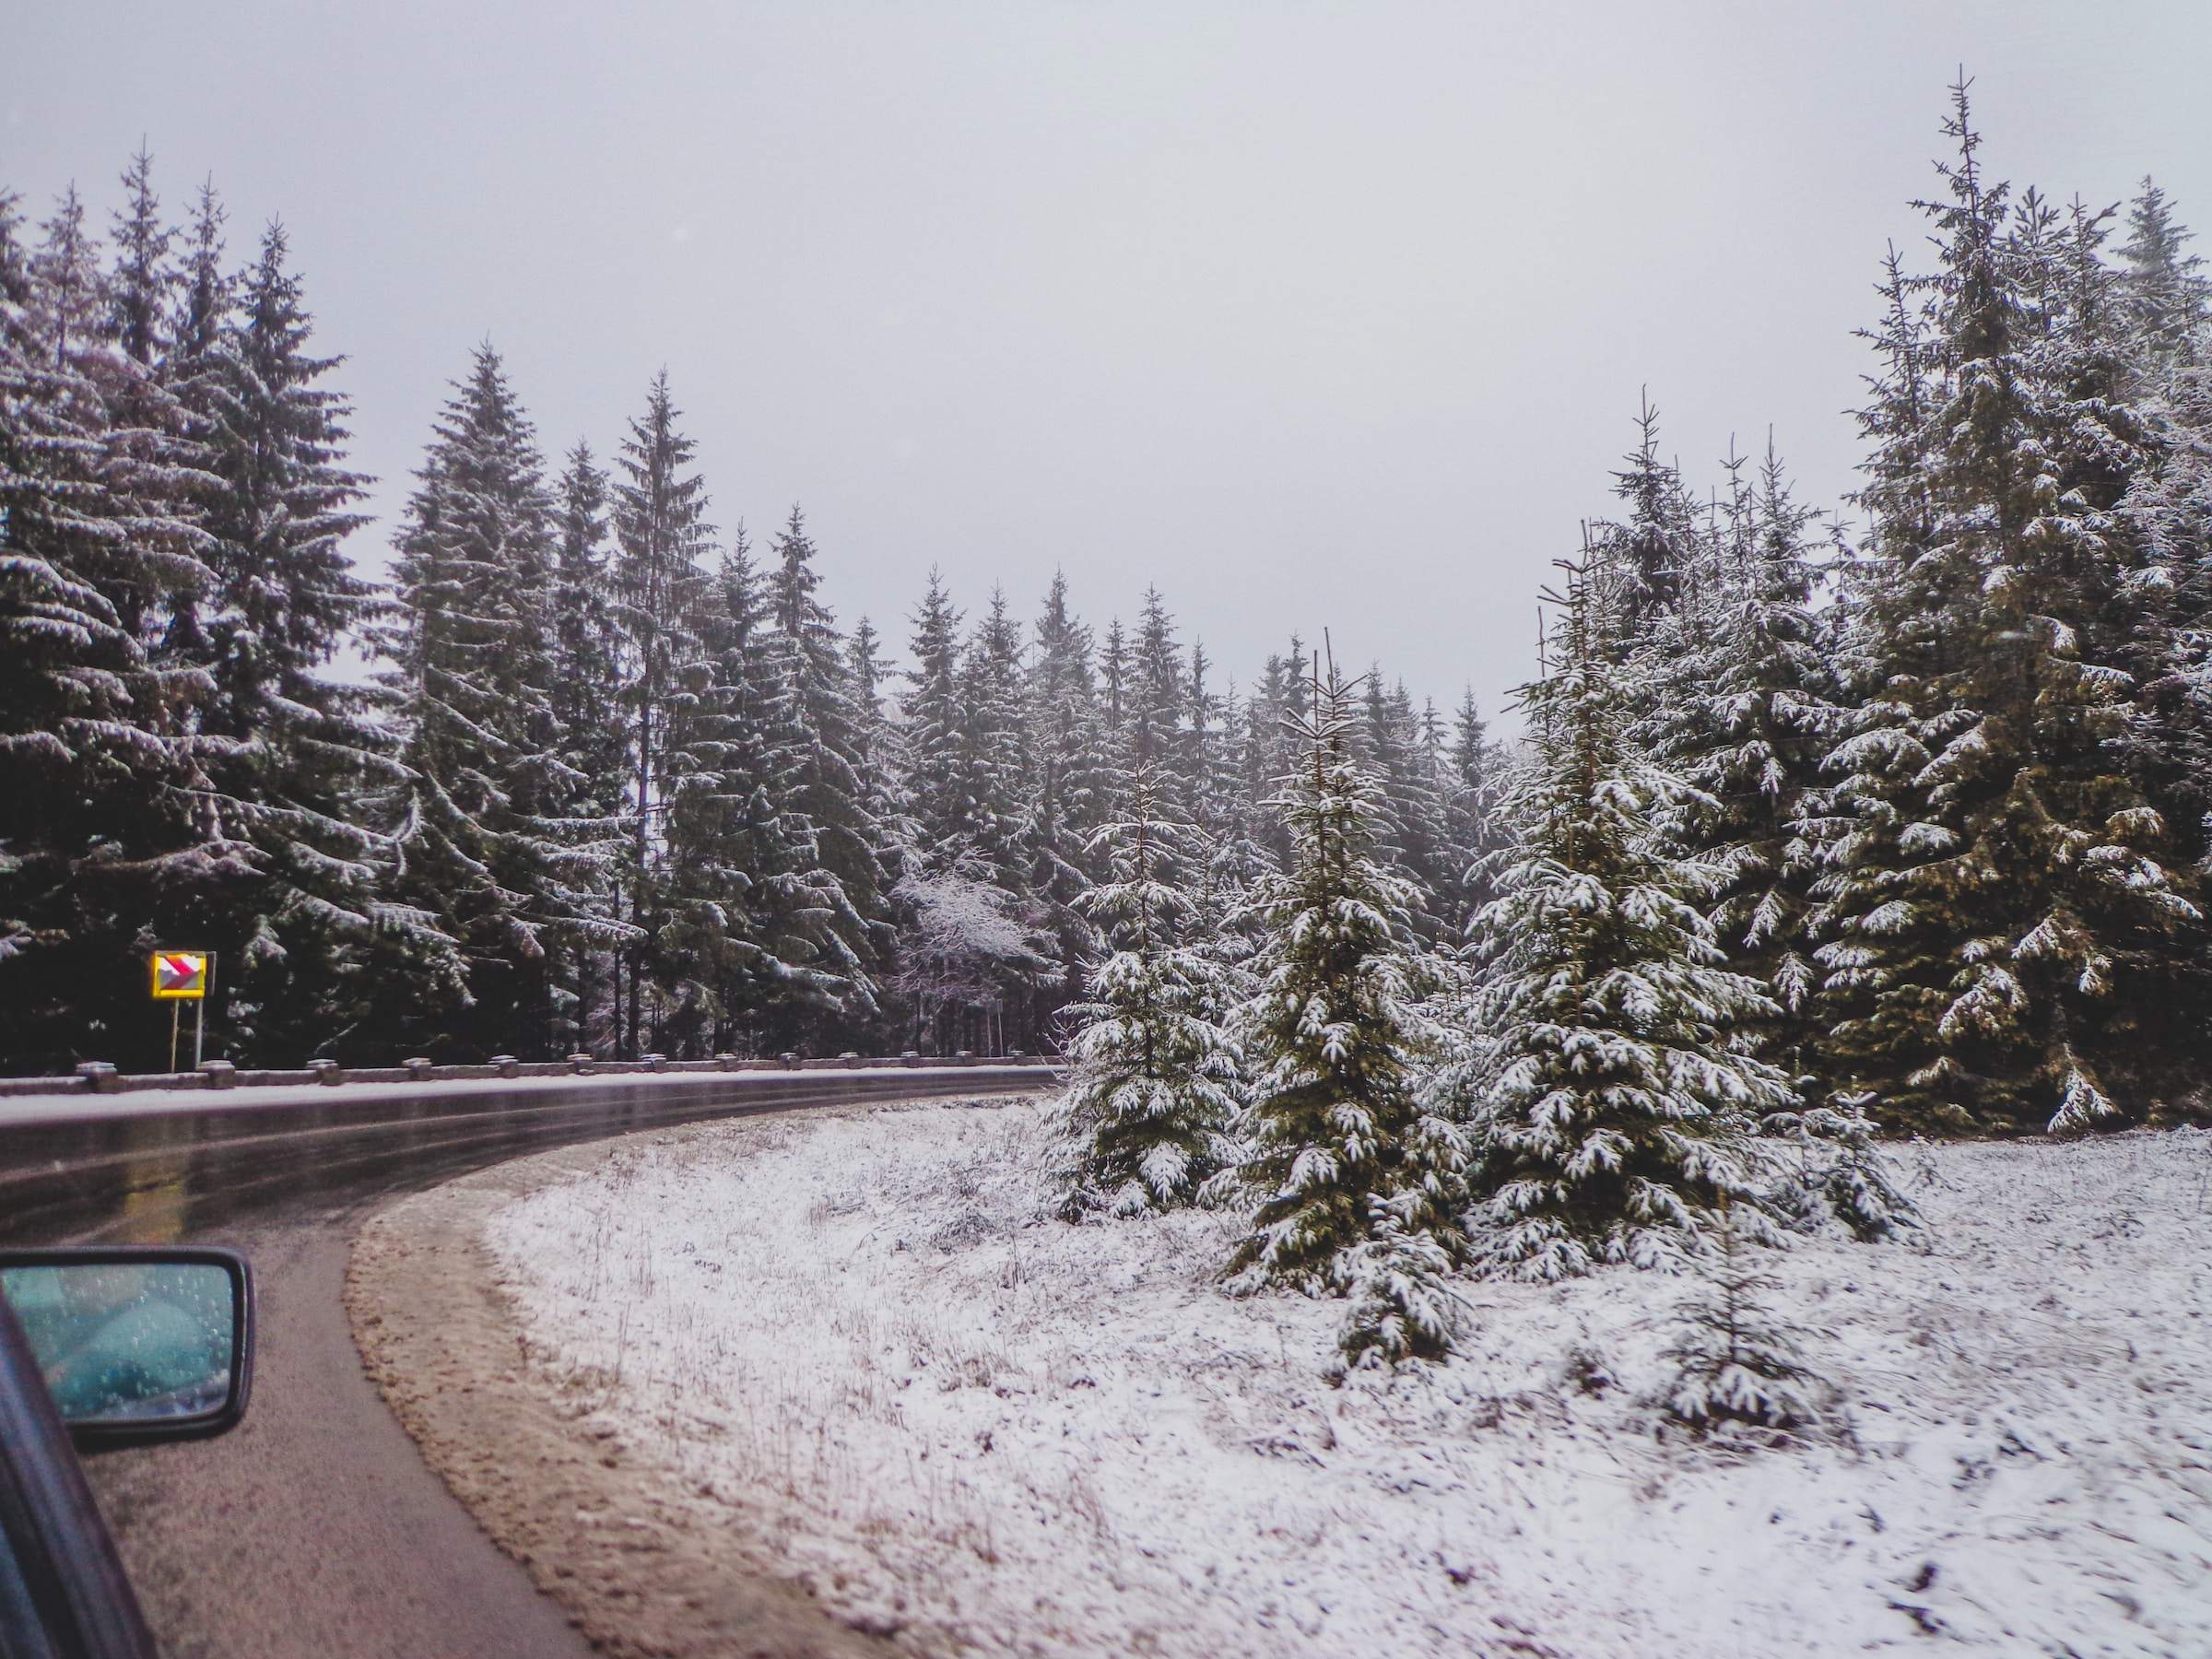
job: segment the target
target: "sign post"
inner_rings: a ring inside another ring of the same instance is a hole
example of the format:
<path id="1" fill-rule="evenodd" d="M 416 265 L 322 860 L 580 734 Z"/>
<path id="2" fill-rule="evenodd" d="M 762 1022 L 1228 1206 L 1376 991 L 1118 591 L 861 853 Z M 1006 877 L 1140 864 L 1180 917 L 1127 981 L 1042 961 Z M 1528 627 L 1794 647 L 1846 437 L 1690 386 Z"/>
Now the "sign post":
<path id="1" fill-rule="evenodd" d="M 170 1071 L 175 1073 L 182 1001 L 195 1002 L 194 1068 L 196 1072 L 203 1057 L 206 1001 L 212 977 L 214 952 L 191 950 L 159 950 L 151 956 L 152 996 L 158 1001 L 170 1001 L 172 1010 Z"/>

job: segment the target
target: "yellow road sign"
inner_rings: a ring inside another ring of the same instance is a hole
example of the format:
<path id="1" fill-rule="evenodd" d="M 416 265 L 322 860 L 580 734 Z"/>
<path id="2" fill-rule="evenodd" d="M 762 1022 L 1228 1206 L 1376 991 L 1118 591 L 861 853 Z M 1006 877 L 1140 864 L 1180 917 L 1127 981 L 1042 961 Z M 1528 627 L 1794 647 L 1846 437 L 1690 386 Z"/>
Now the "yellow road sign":
<path id="1" fill-rule="evenodd" d="M 151 959 L 153 997 L 158 1000 L 200 1000 L 206 995 L 208 974 L 208 952 L 166 950 L 154 953 Z"/>

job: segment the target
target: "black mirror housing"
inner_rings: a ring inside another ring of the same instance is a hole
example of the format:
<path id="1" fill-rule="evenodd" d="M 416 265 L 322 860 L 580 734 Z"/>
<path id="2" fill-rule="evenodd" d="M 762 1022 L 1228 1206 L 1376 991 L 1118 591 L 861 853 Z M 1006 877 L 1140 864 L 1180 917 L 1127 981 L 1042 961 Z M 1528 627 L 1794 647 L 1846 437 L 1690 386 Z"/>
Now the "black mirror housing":
<path id="1" fill-rule="evenodd" d="M 209 1247 L 90 1246 L 0 1251 L 0 1291 L 29 1342 L 33 1359 L 75 1443 L 83 1450 L 220 1434 L 241 1420 L 250 1396 L 254 1343 L 253 1294 L 250 1266 L 236 1252 Z"/>

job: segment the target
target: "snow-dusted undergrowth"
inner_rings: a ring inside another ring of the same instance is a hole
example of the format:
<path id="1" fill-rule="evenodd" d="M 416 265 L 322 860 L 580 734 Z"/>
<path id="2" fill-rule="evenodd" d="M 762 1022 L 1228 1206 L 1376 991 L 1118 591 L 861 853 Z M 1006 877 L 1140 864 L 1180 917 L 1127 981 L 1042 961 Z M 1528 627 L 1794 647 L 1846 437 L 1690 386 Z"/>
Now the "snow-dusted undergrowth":
<path id="1" fill-rule="evenodd" d="M 804 1122 L 718 1125 L 616 1150 L 595 1173 L 516 1201 L 490 1224 L 548 1381 L 712 1525 L 723 1494 L 765 1508 L 782 1559 L 845 1617 L 928 1652 L 1207 1654 L 1823 1655 L 1933 1649 L 2053 1655 L 2212 1653 L 2212 1136 L 2199 1132 L 1907 1150 L 1902 1170 L 1934 1230 L 1934 1253 L 1810 1239 L 1773 1263 L 1791 1314 L 1835 1333 L 1814 1356 L 1844 1393 L 1857 1441 L 1734 1457 L 1652 1426 L 1677 1282 L 1623 1270 L 1558 1287 L 1472 1284 L 1465 1358 L 1394 1378 L 1323 1379 L 1341 1308 L 1291 1298 L 1230 1300 L 1211 1280 L 1240 1231 L 1235 1218 L 1194 1214 L 1076 1228 L 1052 1218 L 1038 1105 L 896 1107 Z"/>

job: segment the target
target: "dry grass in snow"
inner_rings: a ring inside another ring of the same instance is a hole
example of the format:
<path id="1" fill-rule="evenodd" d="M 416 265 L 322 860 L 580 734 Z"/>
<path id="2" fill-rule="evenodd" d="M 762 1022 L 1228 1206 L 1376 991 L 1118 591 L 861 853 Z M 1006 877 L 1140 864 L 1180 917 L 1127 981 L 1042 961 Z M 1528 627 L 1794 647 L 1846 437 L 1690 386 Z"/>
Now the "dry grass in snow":
<path id="1" fill-rule="evenodd" d="M 912 1106 L 681 1131 L 616 1149 L 599 1171 L 518 1200 L 490 1224 L 547 1383 L 572 1398 L 582 1426 L 659 1467 L 705 1525 L 741 1493 L 750 1527 L 841 1617 L 926 1653 L 1765 1656 L 1911 1652 L 2203 1656 L 2212 1639 L 2212 1135 L 2184 1130 L 2091 1141 L 1907 1149 L 1900 1162 L 1935 1232 L 1931 1252 L 1810 1239 L 1776 1262 L 1790 1316 L 1830 1332 L 1812 1351 L 1848 1405 L 1845 1439 L 1743 1456 L 1654 1430 L 1658 1359 L 1682 1284 L 1622 1271 L 1559 1288 L 1470 1283 L 1466 1354 L 1448 1366 L 1332 1386 L 1323 1378 L 1340 1307 L 1294 1299 L 1227 1300 L 1212 1282 L 1235 1225 L 1217 1215 L 1075 1228 L 1050 1218 L 1040 1105 Z"/>

